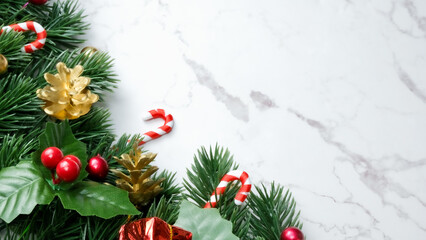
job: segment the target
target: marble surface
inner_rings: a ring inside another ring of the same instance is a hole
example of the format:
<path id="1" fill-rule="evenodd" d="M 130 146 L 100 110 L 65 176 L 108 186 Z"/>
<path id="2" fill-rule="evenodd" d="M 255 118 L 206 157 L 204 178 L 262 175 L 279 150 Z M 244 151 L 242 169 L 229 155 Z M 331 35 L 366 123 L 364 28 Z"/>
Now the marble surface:
<path id="1" fill-rule="evenodd" d="M 406 239 L 415 240 L 426 239 L 426 1 L 418 0 L 300 0 L 237 0 L 233 1 L 161 0 L 85 0 L 80 3 L 93 27 L 87 34 L 88 44 L 109 52 L 115 59 L 115 69 L 121 80 L 118 90 L 108 98 L 107 106 L 111 109 L 116 133 L 142 133 L 161 125 L 162 121 L 142 122 L 142 112 L 155 108 L 164 108 L 176 118 L 175 129 L 168 135 L 146 144 L 146 149 L 159 153 L 157 163 L 159 167 L 177 171 L 178 178 L 183 178 L 197 148 L 218 143 L 229 148 L 242 168 L 248 171 L 255 183 L 276 181 L 291 189 L 300 209 L 306 235 L 311 239 Z"/>

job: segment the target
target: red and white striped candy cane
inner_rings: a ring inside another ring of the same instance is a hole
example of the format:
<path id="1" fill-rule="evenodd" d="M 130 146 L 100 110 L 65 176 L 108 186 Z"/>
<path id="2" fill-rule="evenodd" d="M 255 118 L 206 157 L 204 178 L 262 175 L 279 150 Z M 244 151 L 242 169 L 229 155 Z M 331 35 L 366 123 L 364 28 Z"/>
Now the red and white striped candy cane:
<path id="1" fill-rule="evenodd" d="M 143 140 L 139 142 L 139 146 L 144 144 L 149 141 L 160 137 L 168 133 L 172 130 L 174 123 L 173 118 L 171 114 L 166 114 L 164 110 L 162 109 L 155 109 L 157 110 L 152 110 L 147 113 L 143 118 L 145 120 L 149 120 L 157 118 L 161 118 L 165 121 L 164 125 L 163 125 L 155 130 L 147 132 L 142 135 L 143 136 Z"/>
<path id="2" fill-rule="evenodd" d="M 15 24 L 3 27 L 1 31 L 0 30 L 0 35 L 4 31 L 8 32 L 12 30 L 21 32 L 22 31 L 32 31 L 36 33 L 38 38 L 34 41 L 22 47 L 22 52 L 31 53 L 42 48 L 45 45 L 47 34 L 46 30 L 42 27 L 39 23 L 31 21 L 27 21 L 27 22 Z"/>
<path id="3" fill-rule="evenodd" d="M 221 181 L 216 189 L 213 193 L 210 198 L 210 202 L 207 202 L 204 208 L 212 208 L 216 207 L 217 202 L 215 201 L 219 200 L 219 196 L 223 194 L 229 182 L 236 180 L 240 180 L 242 184 L 242 185 L 235 198 L 234 201 L 236 205 L 242 205 L 243 203 L 246 199 L 251 189 L 251 183 L 248 175 L 245 171 L 235 170 L 226 174 L 221 180 Z"/>

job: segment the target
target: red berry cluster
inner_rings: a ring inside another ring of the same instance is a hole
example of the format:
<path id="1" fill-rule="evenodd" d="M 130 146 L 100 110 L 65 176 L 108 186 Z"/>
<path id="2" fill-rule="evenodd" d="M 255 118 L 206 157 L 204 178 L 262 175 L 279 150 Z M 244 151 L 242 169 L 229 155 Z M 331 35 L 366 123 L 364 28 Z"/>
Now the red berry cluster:
<path id="1" fill-rule="evenodd" d="M 80 159 L 73 155 L 68 155 L 64 157 L 62 152 L 59 148 L 55 147 L 49 147 L 44 150 L 41 155 L 41 161 L 43 165 L 47 168 L 51 170 L 52 174 L 52 180 L 54 184 L 58 184 L 61 181 L 67 182 L 71 182 L 75 181 L 78 177 L 80 173 L 81 167 L 81 163 Z M 55 170 L 58 177 L 58 180 L 55 176 Z"/>

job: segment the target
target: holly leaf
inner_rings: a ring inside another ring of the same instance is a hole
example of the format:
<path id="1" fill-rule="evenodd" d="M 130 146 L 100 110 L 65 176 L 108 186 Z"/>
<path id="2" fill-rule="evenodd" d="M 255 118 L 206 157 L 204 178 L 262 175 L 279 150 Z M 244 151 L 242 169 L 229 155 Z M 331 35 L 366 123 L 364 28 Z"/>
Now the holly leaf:
<path id="1" fill-rule="evenodd" d="M 41 175 L 38 169 L 33 162 L 27 161 L 22 161 L 15 166 L 2 169 L 0 172 L 0 218 L 9 224 L 13 220 L 20 214 L 29 214 L 37 204 L 49 204 L 53 199 L 55 195 L 49 185 Z"/>
<path id="2" fill-rule="evenodd" d="M 238 240 L 239 238 L 232 233 L 232 223 L 222 218 L 219 213 L 218 209 L 213 208 L 207 209 L 202 209 L 189 202 L 190 201 L 183 200 L 180 206 L 180 211 L 179 216 L 177 221 L 174 225 L 182 228 L 189 231 L 193 234 L 193 240 Z"/>
<path id="3" fill-rule="evenodd" d="M 59 124 L 51 123 L 47 123 L 44 133 L 39 136 L 39 149 L 33 153 L 32 157 L 33 161 L 38 167 L 44 178 L 51 184 L 51 174 L 50 170 L 43 166 L 41 160 L 41 154 L 46 148 L 54 146 L 58 148 L 63 152 L 64 156 L 69 155 L 73 155 L 79 158 L 82 165 L 80 173 L 78 178 L 74 182 L 70 183 L 62 182 L 58 185 L 53 186 L 58 187 L 62 189 L 67 189 L 84 179 L 88 174 L 85 170 L 87 163 L 86 145 L 82 142 L 78 141 L 74 136 L 68 121 L 64 121 Z"/>
<path id="4" fill-rule="evenodd" d="M 92 215 L 107 219 L 117 215 L 136 215 L 140 213 L 129 200 L 128 192 L 110 185 L 101 184 L 91 181 L 86 182 L 80 182 L 76 184 L 69 190 L 56 192 L 65 208 L 75 210 L 82 216 L 90 216 Z"/>

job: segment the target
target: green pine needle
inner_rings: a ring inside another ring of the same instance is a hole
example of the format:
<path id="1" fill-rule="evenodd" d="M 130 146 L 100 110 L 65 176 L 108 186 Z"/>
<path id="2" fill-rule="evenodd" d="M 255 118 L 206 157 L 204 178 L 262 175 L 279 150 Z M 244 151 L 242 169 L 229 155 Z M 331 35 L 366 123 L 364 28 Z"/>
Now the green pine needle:
<path id="1" fill-rule="evenodd" d="M 36 128 L 41 127 L 43 118 L 45 120 L 45 115 L 40 108 L 41 102 L 36 96 L 35 91 L 36 93 L 37 86 L 31 79 L 21 74 L 19 75 L 9 75 L 0 81 L 0 139 L 4 137 L 7 134 L 15 134 L 19 131 L 25 131 Z"/>
<path id="2" fill-rule="evenodd" d="M 292 226 L 302 228 L 302 225 L 299 220 L 300 211 L 296 211 L 296 203 L 288 189 L 285 193 L 283 187 L 272 182 L 269 191 L 262 183 L 262 187 L 255 187 L 255 191 L 250 194 L 248 198 L 248 205 L 251 209 L 252 213 L 252 217 L 250 223 L 250 232 L 252 236 L 259 236 L 265 239 L 279 239 L 282 232 L 285 228 Z"/>

